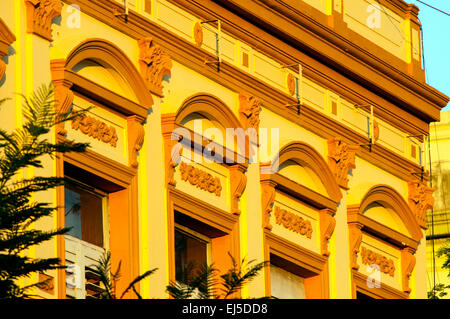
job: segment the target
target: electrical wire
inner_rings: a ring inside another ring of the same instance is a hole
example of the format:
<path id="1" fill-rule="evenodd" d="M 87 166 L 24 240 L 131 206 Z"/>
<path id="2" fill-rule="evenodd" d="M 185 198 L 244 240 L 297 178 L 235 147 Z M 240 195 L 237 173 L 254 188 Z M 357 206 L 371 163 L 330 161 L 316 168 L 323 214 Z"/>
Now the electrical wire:
<path id="1" fill-rule="evenodd" d="M 415 0 L 418 1 L 420 3 L 421 3 L 431 8 L 449 16 L 450 16 L 450 13 L 448 13 L 431 5 L 424 2 L 420 0 Z"/>

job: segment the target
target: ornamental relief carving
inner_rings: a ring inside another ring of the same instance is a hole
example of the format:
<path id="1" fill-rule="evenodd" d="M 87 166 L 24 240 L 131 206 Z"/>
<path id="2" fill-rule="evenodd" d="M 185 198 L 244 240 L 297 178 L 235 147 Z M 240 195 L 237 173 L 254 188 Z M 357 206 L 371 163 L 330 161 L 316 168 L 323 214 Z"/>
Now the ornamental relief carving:
<path id="1" fill-rule="evenodd" d="M 259 99 L 249 94 L 245 93 L 240 93 L 239 96 L 240 105 L 239 108 L 240 121 L 244 129 L 253 128 L 258 134 L 259 124 L 260 120 L 259 119 L 260 112 L 262 105 L 262 101 Z"/>
<path id="2" fill-rule="evenodd" d="M 380 254 L 366 248 L 365 246 L 361 247 L 361 255 L 362 263 L 368 265 L 372 265 L 374 264 L 379 266 L 381 272 L 389 275 L 393 277 L 395 273 L 395 268 L 394 261 Z"/>
<path id="3" fill-rule="evenodd" d="M 433 208 L 434 202 L 433 193 L 435 189 L 427 187 L 426 183 L 419 181 L 409 181 L 408 184 L 408 203 L 415 216 L 418 223 L 422 228 L 426 228 L 426 210 Z"/>
<path id="4" fill-rule="evenodd" d="M 311 239 L 313 230 L 312 226 L 310 221 L 303 218 L 302 217 L 281 208 L 277 206 L 275 206 L 274 212 L 276 224 L 281 225 L 285 228 L 308 238 Z"/>
<path id="5" fill-rule="evenodd" d="M 183 181 L 189 181 L 190 184 L 196 187 L 214 194 L 220 198 L 222 187 L 219 177 L 215 177 L 208 173 L 191 165 L 184 163 L 186 162 L 181 162 L 179 167 L 180 171 L 181 179 Z"/>
<path id="6" fill-rule="evenodd" d="M 49 41 L 52 41 L 52 30 L 51 26 L 53 18 L 61 16 L 62 4 L 60 0 L 25 0 L 25 4 L 27 9 L 27 33 L 33 33 L 40 36 Z"/>
<path id="7" fill-rule="evenodd" d="M 94 138 L 102 142 L 109 144 L 116 148 L 118 139 L 115 128 L 111 126 L 109 126 L 105 123 L 93 117 L 87 115 L 83 115 L 76 118 L 72 121 L 72 129 L 79 130 L 84 134 Z"/>
<path id="8" fill-rule="evenodd" d="M 154 44 L 152 38 L 145 38 L 138 41 L 139 50 L 140 50 L 139 58 L 140 72 L 149 90 L 153 93 L 161 97 L 163 88 L 162 84 L 163 76 L 171 74 L 172 62 L 169 55 L 165 53 L 159 45 Z"/>
<path id="9" fill-rule="evenodd" d="M 348 170 L 356 168 L 355 161 L 355 155 L 359 148 L 359 146 L 355 145 L 350 145 L 346 143 L 340 138 L 336 138 L 328 140 L 328 163 L 331 170 L 335 176 L 338 183 L 342 188 L 348 189 Z"/>

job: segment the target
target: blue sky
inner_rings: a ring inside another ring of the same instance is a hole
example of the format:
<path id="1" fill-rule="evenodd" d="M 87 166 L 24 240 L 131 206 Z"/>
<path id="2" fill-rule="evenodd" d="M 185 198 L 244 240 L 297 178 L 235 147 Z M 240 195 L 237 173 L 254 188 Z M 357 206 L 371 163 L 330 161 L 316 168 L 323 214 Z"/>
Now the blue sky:
<path id="1" fill-rule="evenodd" d="M 450 82 L 449 78 L 450 74 L 450 16 L 446 15 L 427 6 L 415 0 L 405 0 L 409 3 L 412 3 L 419 7 L 419 18 L 422 24 L 423 32 L 424 49 L 425 59 L 425 67 L 427 83 L 450 97 Z M 422 1 L 440 9 L 450 14 L 450 0 L 424 0 Z M 450 110 L 450 103 L 449 105 L 442 110 Z"/>

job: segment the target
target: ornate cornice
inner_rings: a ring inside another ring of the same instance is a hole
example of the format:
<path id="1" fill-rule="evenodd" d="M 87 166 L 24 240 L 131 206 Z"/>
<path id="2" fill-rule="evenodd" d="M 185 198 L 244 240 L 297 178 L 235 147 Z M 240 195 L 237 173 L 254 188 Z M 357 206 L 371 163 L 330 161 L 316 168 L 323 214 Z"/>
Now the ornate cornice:
<path id="1" fill-rule="evenodd" d="M 52 41 L 52 30 L 51 26 L 53 18 L 61 16 L 62 4 L 60 0 L 25 0 L 25 4 L 27 9 L 27 32 L 35 34 L 49 41 Z"/>
<path id="2" fill-rule="evenodd" d="M 88 0 L 74 0 L 70 2 L 79 5 L 83 12 L 105 23 L 115 22 L 112 27 L 135 39 L 140 39 L 144 36 L 154 38 L 172 58 L 222 85 L 236 92 L 244 91 L 260 98 L 268 109 L 300 125 L 326 139 L 333 138 L 337 135 L 345 137 L 346 142 L 353 144 L 362 144 L 367 143 L 367 138 L 326 115 L 305 104 L 299 116 L 296 111 L 287 109 L 284 105 L 296 103 L 294 98 L 268 85 L 224 61 L 222 62 L 220 74 L 209 68 L 205 68 L 204 61 L 215 57 L 164 28 L 139 14 L 130 11 L 131 20 L 126 24 L 115 18 L 110 8 L 123 9 L 120 4 L 110 0 L 99 0 L 95 2 Z M 374 111 L 376 116 L 413 135 L 428 133 L 428 126 L 423 122 L 397 107 L 392 103 L 358 84 L 347 79 L 341 74 L 320 64 L 309 57 L 303 70 L 305 75 L 326 86 L 345 98 L 357 104 L 369 104 L 374 105 Z M 374 144 L 370 153 L 366 148 L 361 148 L 357 155 L 371 163 L 406 181 L 411 178 L 411 172 L 420 172 L 420 166 L 378 144 Z M 278 39 L 272 37 L 265 42 L 272 45 L 263 48 L 265 53 L 284 64 L 292 63 L 294 57 L 298 56 L 301 52 L 284 44 Z M 250 32 L 242 33 L 230 28 L 231 33 L 252 45 L 260 46 L 260 38 Z M 189 5 L 189 10 L 198 10 L 199 17 L 203 17 L 202 13 L 204 8 Z M 179 5 L 181 0 L 176 0 Z M 240 24 L 231 24 L 235 26 Z"/>
<path id="3" fill-rule="evenodd" d="M 328 164 L 331 170 L 336 178 L 338 184 L 345 189 L 348 189 L 348 170 L 356 168 L 355 161 L 355 153 L 361 148 L 357 145 L 350 145 L 344 142 L 343 142 L 342 138 L 337 138 L 332 139 L 328 140 Z"/>
<path id="4" fill-rule="evenodd" d="M 426 210 L 433 208 L 434 202 L 433 193 L 435 190 L 434 188 L 430 188 L 423 182 L 416 180 L 408 182 L 408 203 L 418 223 L 423 229 L 427 229 L 426 220 Z"/>
<path id="5" fill-rule="evenodd" d="M 162 82 L 164 75 L 171 75 L 172 62 L 170 56 L 158 45 L 154 43 L 152 38 L 146 38 L 138 40 L 139 51 L 140 49 L 139 60 L 140 72 L 149 90 L 153 93 L 161 97 L 163 89 Z"/>

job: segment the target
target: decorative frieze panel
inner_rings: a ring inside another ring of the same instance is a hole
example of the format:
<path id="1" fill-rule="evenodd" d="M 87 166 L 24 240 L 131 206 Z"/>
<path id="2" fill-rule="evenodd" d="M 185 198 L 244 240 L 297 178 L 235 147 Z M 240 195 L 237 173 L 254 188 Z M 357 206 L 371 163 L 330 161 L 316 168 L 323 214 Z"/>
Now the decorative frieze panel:
<path id="1" fill-rule="evenodd" d="M 277 206 L 275 206 L 275 211 L 274 213 L 277 224 L 281 225 L 287 229 L 297 233 L 310 239 L 313 233 L 313 229 L 310 221 L 303 218 L 299 216 Z"/>
<path id="2" fill-rule="evenodd" d="M 417 222 L 422 228 L 426 229 L 426 210 L 433 208 L 434 200 L 433 196 L 434 188 L 430 188 L 423 182 L 415 180 L 408 182 L 408 190 L 409 188 L 408 197 L 408 203 L 410 207 L 416 218 Z"/>
<path id="3" fill-rule="evenodd" d="M 221 196 L 222 186 L 219 177 L 214 177 L 210 174 L 206 172 L 191 165 L 181 162 L 179 167 L 181 176 L 181 180 L 185 181 L 189 181 L 190 184 L 195 186 L 210 193 L 212 193 L 219 197 Z"/>
<path id="4" fill-rule="evenodd" d="M 36 34 L 49 41 L 52 41 L 52 30 L 51 26 L 53 18 L 61 16 L 62 4 L 60 0 L 25 0 L 25 4 L 27 9 L 27 32 Z"/>
<path id="5" fill-rule="evenodd" d="M 71 127 L 75 130 L 80 130 L 84 134 L 101 141 L 102 142 L 109 144 L 113 147 L 117 146 L 118 137 L 115 128 L 111 126 L 109 126 L 105 123 L 91 116 L 85 115 L 73 119 Z"/>
<path id="6" fill-rule="evenodd" d="M 159 45 L 154 44 L 152 38 L 139 39 L 138 44 L 140 52 L 139 57 L 140 72 L 149 90 L 153 93 L 161 97 L 163 88 L 162 84 L 163 76 L 171 74 L 172 62 L 169 55 L 165 53 Z"/>
<path id="7" fill-rule="evenodd" d="M 386 257 L 363 246 L 362 248 L 361 246 L 361 259 L 363 264 L 370 265 L 378 265 L 379 267 L 381 272 L 389 275 L 393 277 L 396 269 L 395 268 L 394 262 L 393 260 Z"/>

